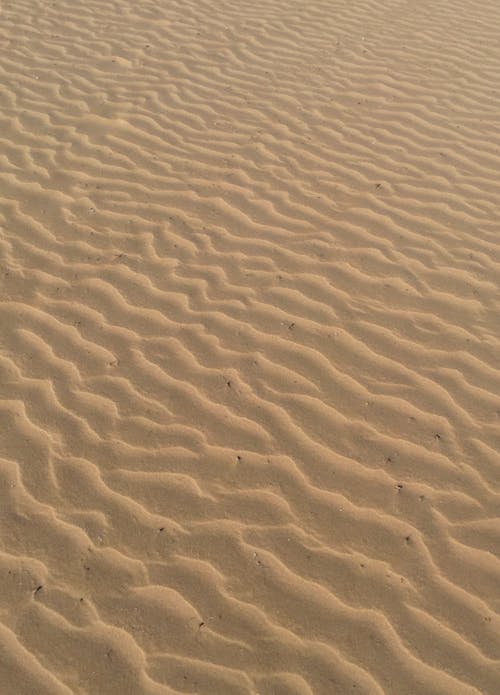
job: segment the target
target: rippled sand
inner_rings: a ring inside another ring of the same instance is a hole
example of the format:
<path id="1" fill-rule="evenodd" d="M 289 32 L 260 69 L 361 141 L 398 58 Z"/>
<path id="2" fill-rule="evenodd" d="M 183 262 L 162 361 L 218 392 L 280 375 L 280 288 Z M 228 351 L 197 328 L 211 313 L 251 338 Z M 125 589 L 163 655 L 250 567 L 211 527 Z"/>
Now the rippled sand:
<path id="1" fill-rule="evenodd" d="M 500 4 L 496 1 L 216 0 L 5 0 L 0 18 L 0 695 L 164 695 L 175 693 L 214 695 L 499 695 L 499 656 L 500 542 Z"/>

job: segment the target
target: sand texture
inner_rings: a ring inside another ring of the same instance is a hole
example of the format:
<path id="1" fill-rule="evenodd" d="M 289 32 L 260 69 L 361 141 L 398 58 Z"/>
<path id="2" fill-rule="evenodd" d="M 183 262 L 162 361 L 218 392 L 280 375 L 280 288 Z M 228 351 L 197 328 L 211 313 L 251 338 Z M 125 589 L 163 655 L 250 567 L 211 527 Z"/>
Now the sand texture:
<path id="1" fill-rule="evenodd" d="M 0 695 L 500 695 L 500 2 L 496 0 L 255 0 L 4 0 L 0 16 Z"/>

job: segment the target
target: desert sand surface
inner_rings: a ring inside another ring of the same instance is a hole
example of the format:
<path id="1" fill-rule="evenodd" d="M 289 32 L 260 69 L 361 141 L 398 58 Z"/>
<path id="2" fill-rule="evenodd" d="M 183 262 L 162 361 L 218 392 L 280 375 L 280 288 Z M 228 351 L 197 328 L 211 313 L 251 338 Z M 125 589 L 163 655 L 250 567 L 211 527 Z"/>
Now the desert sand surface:
<path id="1" fill-rule="evenodd" d="M 463 0 L 307 0 L 4 0 L 0 17 L 0 695 L 384 695 L 499 695 L 500 691 L 500 454 L 500 2 Z"/>

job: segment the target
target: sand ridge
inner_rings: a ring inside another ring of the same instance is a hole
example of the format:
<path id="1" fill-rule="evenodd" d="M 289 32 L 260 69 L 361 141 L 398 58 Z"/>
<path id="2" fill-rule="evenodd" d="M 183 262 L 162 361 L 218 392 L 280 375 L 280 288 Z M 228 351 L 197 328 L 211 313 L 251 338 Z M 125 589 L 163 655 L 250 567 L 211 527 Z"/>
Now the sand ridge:
<path id="1" fill-rule="evenodd" d="M 6 0 L 0 18 L 0 587 L 0 693 L 21 695 L 202 693 L 206 695 L 384 695 L 497 695 L 499 679 L 500 249 L 500 171 L 498 3 L 458 0 L 430 2 L 370 1 L 91 1 Z"/>

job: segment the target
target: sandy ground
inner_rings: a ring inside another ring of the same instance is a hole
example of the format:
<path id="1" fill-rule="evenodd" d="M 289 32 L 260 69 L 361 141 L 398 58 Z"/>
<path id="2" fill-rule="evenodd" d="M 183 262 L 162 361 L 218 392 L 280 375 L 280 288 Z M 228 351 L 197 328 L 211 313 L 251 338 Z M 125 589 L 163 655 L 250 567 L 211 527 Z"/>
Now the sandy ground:
<path id="1" fill-rule="evenodd" d="M 500 561 L 500 5 L 499 1 L 300 0 L 4 0 L 0 19 L 0 695 L 165 695 L 175 693 L 214 695 L 498 695 L 500 691 Z"/>

